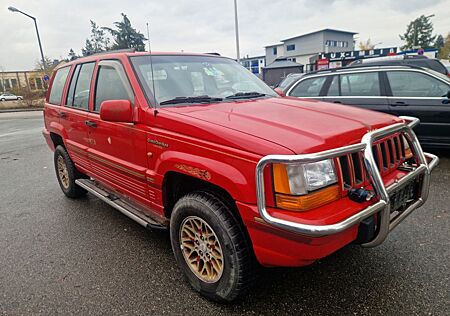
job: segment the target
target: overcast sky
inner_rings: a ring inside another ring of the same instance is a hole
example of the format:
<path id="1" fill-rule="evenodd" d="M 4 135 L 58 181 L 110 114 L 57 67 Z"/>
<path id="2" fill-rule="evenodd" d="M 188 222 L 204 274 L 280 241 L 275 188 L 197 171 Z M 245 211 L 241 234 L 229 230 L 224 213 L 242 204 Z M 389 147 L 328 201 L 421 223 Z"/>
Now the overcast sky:
<path id="1" fill-rule="evenodd" d="M 0 0 L 0 28 L 1 32 L 0 57 L 0 66 L 8 70 L 28 70 L 33 68 L 39 58 L 39 51 L 32 21 L 21 14 L 8 12 L 7 7 L 11 5 L 37 17 L 45 55 L 51 58 L 65 58 L 72 47 L 79 54 L 90 31 L 90 18 L 102 26 L 111 26 L 113 22 L 119 20 L 121 11 L 126 13 L 136 28 L 146 35 L 146 22 L 150 22 L 151 29 L 152 49 L 156 51 L 216 52 L 235 58 L 234 17 L 233 0 L 70 0 Z M 383 47 L 398 46 L 402 44 L 398 36 L 404 33 L 407 23 L 422 14 L 435 14 L 433 21 L 436 33 L 445 35 L 450 32 L 450 0 L 384 0 L 370 1 L 352 0 L 238 0 L 239 12 L 241 55 L 264 55 L 264 46 L 276 43 L 282 39 L 325 28 L 332 28 L 358 32 L 357 40 L 365 40 L 370 37 L 374 43 L 382 42 Z"/>

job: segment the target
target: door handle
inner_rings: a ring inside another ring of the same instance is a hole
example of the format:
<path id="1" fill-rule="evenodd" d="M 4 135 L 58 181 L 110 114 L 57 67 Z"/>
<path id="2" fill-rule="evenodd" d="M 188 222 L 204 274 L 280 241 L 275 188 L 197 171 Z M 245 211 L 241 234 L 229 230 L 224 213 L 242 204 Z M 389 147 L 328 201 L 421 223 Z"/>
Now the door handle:
<path id="1" fill-rule="evenodd" d="M 391 105 L 394 106 L 407 106 L 409 105 L 405 102 L 401 101 L 396 101 L 398 102 L 395 102 Z"/>
<path id="2" fill-rule="evenodd" d="M 340 101 L 337 100 L 333 101 L 333 103 L 342 104 L 342 102 Z"/>
<path id="3" fill-rule="evenodd" d="M 86 120 L 85 123 L 86 125 L 93 128 L 97 127 L 97 123 L 96 123 L 92 121 Z"/>
<path id="4" fill-rule="evenodd" d="M 58 115 L 58 117 L 62 118 L 66 118 L 67 116 L 65 112 L 59 112 Z"/>

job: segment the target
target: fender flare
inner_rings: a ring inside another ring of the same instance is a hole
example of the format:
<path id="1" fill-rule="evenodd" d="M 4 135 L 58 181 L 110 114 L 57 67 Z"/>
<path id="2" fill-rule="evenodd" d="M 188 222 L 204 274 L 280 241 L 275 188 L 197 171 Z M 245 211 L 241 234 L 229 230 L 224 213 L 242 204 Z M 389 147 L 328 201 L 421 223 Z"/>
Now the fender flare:
<path id="1" fill-rule="evenodd" d="M 219 187 L 228 192 L 233 199 L 239 201 L 256 200 L 256 192 L 252 195 L 246 194 L 249 188 L 254 187 L 248 182 L 252 180 L 247 178 L 243 173 L 235 167 L 223 162 L 213 159 L 176 151 L 164 151 L 155 165 L 156 173 L 162 177 L 160 183 L 163 183 L 163 178 L 170 172 L 176 172 L 188 175 L 210 183 Z"/>
<path id="2" fill-rule="evenodd" d="M 50 122 L 49 127 L 48 125 L 48 130 L 51 134 L 52 133 L 59 135 L 62 138 L 64 143 L 66 143 L 67 135 L 67 133 L 63 125 L 57 122 Z"/>

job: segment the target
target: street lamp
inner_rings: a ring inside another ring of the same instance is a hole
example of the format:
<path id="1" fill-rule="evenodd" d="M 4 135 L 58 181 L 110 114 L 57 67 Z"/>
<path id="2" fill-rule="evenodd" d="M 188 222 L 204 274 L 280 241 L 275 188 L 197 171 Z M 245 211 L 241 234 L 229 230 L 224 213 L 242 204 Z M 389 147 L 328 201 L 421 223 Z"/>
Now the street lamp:
<path id="1" fill-rule="evenodd" d="M 35 27 L 38 41 L 40 52 L 42 61 L 42 65 L 45 73 L 46 69 L 46 64 L 44 56 L 41 42 L 37 24 L 36 18 L 14 7 L 10 6 L 9 5 L 8 10 L 14 13 L 15 12 L 21 13 L 22 14 L 32 19 L 34 22 Z"/>
<path id="2" fill-rule="evenodd" d="M 235 27 L 236 45 L 236 52 L 237 62 L 240 62 L 240 56 L 239 39 L 238 21 L 238 20 L 237 1 L 238 0 L 234 0 L 234 4 L 235 22 Z"/>

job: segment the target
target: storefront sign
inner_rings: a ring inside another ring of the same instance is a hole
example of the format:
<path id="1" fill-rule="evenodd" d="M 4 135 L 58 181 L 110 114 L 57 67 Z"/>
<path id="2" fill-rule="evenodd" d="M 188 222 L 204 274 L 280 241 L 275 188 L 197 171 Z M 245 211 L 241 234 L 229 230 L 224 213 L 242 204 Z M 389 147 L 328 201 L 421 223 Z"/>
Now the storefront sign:
<path id="1" fill-rule="evenodd" d="M 318 59 L 317 62 L 317 70 L 319 70 L 328 69 L 329 65 L 329 60 L 327 59 Z"/>
<path id="2" fill-rule="evenodd" d="M 331 62 L 332 61 L 347 60 L 353 60 L 374 57 L 378 57 L 391 55 L 395 55 L 397 52 L 397 47 L 393 47 L 389 48 L 383 48 L 368 50 L 351 51 L 343 52 L 338 52 L 326 53 L 320 54 L 319 59 L 327 59 Z"/>

